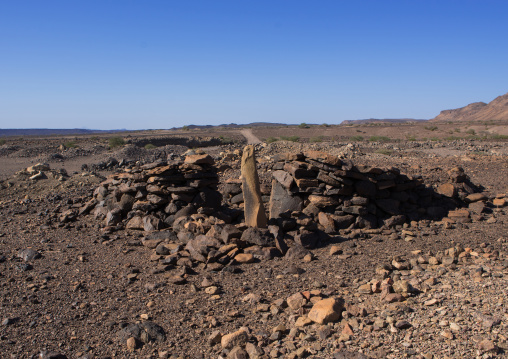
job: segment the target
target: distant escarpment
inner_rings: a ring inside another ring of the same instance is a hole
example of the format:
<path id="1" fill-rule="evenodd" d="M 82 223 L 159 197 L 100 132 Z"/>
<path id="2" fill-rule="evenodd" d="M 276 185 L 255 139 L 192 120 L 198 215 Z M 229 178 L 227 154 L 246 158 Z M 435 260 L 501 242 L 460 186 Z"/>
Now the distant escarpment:
<path id="1" fill-rule="evenodd" d="M 466 122 L 488 121 L 492 120 L 496 121 L 501 120 L 508 120 L 508 93 L 498 97 L 489 103 L 479 102 L 472 103 L 464 107 L 450 110 L 444 110 L 436 117 L 429 121 L 443 122 L 441 121 Z"/>

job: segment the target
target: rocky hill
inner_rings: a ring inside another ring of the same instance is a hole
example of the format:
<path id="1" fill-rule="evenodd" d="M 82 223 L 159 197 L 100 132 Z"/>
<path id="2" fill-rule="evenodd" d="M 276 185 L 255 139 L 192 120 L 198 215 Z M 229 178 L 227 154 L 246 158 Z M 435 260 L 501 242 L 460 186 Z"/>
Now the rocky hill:
<path id="1" fill-rule="evenodd" d="M 461 108 L 449 110 L 444 110 L 436 117 L 429 121 L 437 121 L 472 122 L 478 121 L 499 120 L 508 120 L 508 93 L 498 97 L 489 103 L 487 104 L 483 102 L 476 102 Z"/>
<path id="2" fill-rule="evenodd" d="M 397 119 L 376 119 L 370 118 L 372 119 L 347 120 L 344 121 L 340 124 L 345 125 L 361 124 L 382 123 L 411 123 L 419 121 L 427 121 L 424 119 L 415 119 L 411 118 Z"/>

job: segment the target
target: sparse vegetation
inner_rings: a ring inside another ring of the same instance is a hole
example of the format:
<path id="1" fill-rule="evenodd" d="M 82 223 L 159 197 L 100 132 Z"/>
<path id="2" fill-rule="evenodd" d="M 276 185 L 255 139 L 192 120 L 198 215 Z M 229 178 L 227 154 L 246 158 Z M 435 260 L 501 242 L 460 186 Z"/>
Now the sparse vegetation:
<path id="1" fill-rule="evenodd" d="M 450 141 L 460 140 L 461 138 L 462 137 L 452 136 L 447 136 L 445 139 L 445 140 Z"/>
<path id="2" fill-rule="evenodd" d="M 424 126 L 425 129 L 431 131 L 435 131 L 439 128 L 436 126 Z"/>
<path id="3" fill-rule="evenodd" d="M 120 147 L 125 145 L 125 142 L 123 138 L 118 136 L 114 136 L 116 137 L 111 137 L 109 140 L 109 148 L 112 149 L 117 148 L 115 147 Z"/>
<path id="4" fill-rule="evenodd" d="M 508 135 L 495 134 L 491 136 L 491 139 L 498 140 L 503 140 L 508 139 Z"/>
<path id="5" fill-rule="evenodd" d="M 374 142 L 385 142 L 390 141 L 390 138 L 386 136 L 371 136 L 369 139 L 369 141 Z"/>
<path id="6" fill-rule="evenodd" d="M 231 144 L 235 142 L 232 138 L 226 136 L 220 135 L 219 138 L 221 140 L 222 144 Z"/>
<path id="7" fill-rule="evenodd" d="M 156 148 L 156 146 L 150 143 L 147 144 L 143 147 L 148 150 Z"/>
<path id="8" fill-rule="evenodd" d="M 302 128 L 310 128 L 310 126 L 305 123 L 302 123 L 297 127 Z"/>
<path id="9" fill-rule="evenodd" d="M 406 136 L 406 139 L 409 141 L 415 141 L 417 140 L 415 136 L 413 135 L 410 135 Z"/>
<path id="10" fill-rule="evenodd" d="M 433 137 L 429 139 L 432 141 L 439 141 L 439 138 L 437 137 Z"/>
<path id="11" fill-rule="evenodd" d="M 350 137 L 350 140 L 353 141 L 363 141 L 364 139 L 364 137 L 360 135 L 358 135 Z"/>
<path id="12" fill-rule="evenodd" d="M 476 131 L 474 129 L 470 129 L 466 131 L 466 133 L 473 136 L 476 135 Z"/>
<path id="13" fill-rule="evenodd" d="M 99 137 L 97 136 L 93 136 L 89 139 L 92 141 L 99 141 Z"/>
<path id="14" fill-rule="evenodd" d="M 188 131 L 191 129 L 186 125 L 182 127 L 182 130 L 184 131 Z"/>
<path id="15" fill-rule="evenodd" d="M 282 140 L 294 142 L 298 142 L 300 138 L 299 136 L 280 136 L 281 141 Z"/>
<path id="16" fill-rule="evenodd" d="M 393 152 L 393 150 L 388 149 L 384 148 L 380 148 L 375 151 L 375 153 L 386 155 L 388 156 L 392 154 Z"/>
<path id="17" fill-rule="evenodd" d="M 321 135 L 319 136 L 311 137 L 309 141 L 312 142 L 316 143 L 321 142 L 322 142 L 324 138 L 325 137 Z"/>
<path id="18" fill-rule="evenodd" d="M 272 143 L 278 141 L 279 139 L 275 137 L 268 137 L 264 142 L 268 143 Z"/>
<path id="19" fill-rule="evenodd" d="M 4 139 L 0 139 L 0 145 L 4 145 L 6 142 L 6 140 Z"/>
<path id="20" fill-rule="evenodd" d="M 65 143 L 64 142 L 64 146 L 67 148 L 76 148 L 77 146 L 77 144 L 73 141 L 69 141 Z"/>

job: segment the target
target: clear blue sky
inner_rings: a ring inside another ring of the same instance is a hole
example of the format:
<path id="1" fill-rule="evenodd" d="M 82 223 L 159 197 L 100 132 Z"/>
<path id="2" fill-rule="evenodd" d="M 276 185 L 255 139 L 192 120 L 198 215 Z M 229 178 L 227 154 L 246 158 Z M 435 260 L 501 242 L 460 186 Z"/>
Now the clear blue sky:
<path id="1" fill-rule="evenodd" d="M 291 123 L 339 123 L 344 120 L 368 118 L 432 118 L 444 109 L 460 107 L 476 101 L 487 102 L 508 91 L 508 1 L 474 0 L 441 1 L 427 0 L 381 1 L 219 0 L 188 1 L 156 0 L 5 0 L 0 2 L 0 128 L 67 128 L 116 129 L 169 128 L 192 124 L 246 123 L 259 121 Z"/>

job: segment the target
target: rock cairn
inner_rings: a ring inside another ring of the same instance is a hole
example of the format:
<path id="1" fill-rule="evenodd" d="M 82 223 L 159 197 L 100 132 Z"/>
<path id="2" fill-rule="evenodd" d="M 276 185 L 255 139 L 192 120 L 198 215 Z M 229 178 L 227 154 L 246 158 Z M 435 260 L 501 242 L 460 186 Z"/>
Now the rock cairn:
<path id="1" fill-rule="evenodd" d="M 79 214 L 93 213 L 96 219 L 101 221 L 105 232 L 123 228 L 143 230 L 148 232 L 172 226 L 177 218 L 198 213 L 211 213 L 219 208 L 221 201 L 221 194 L 217 191 L 218 177 L 215 169 L 213 158 L 208 155 L 191 155 L 186 157 L 185 161 L 159 162 L 148 164 L 137 168 L 127 169 L 123 172 L 110 175 L 94 192 L 93 198 L 80 208 Z"/>
<path id="2" fill-rule="evenodd" d="M 304 153 L 286 153 L 275 156 L 271 194 L 269 206 L 270 219 L 277 222 L 279 227 L 293 235 L 297 242 L 306 247 L 313 247 L 319 239 L 318 232 L 336 233 L 342 230 L 357 228 L 369 229 L 378 228 L 392 228 L 410 221 L 417 221 L 423 219 L 441 219 L 447 215 L 449 211 L 466 204 L 462 201 L 476 191 L 476 187 L 472 185 L 462 169 L 457 168 L 450 172 L 450 183 L 441 186 L 438 192 L 425 185 L 421 176 L 414 177 L 401 174 L 397 167 L 381 168 L 357 165 L 319 151 L 309 151 Z"/>
<path id="3" fill-rule="evenodd" d="M 452 195 L 441 194 L 424 185 L 421 178 L 404 176 L 398 169 L 357 166 L 323 152 L 309 151 L 304 153 L 289 153 L 277 155 L 273 161 L 271 195 L 267 202 L 270 215 L 266 228 L 260 223 L 257 213 L 264 208 L 233 209 L 226 201 L 221 207 L 222 195 L 217 189 L 218 177 L 213 158 L 208 155 L 188 155 L 184 161 L 159 162 L 129 169 L 122 173 L 110 175 L 94 192 L 94 197 L 79 209 L 79 214 L 91 213 L 102 222 L 103 231 L 107 233 L 118 229 L 143 230 L 142 244 L 154 250 L 152 260 L 158 262 L 163 271 L 179 266 L 184 272 L 174 275 L 173 283 L 184 283 L 188 268 L 200 268 L 212 271 L 221 270 L 232 264 L 247 263 L 284 255 L 306 261 L 312 260 L 311 248 L 328 243 L 331 237 L 351 234 L 355 229 L 380 234 L 384 229 L 393 234 L 392 228 L 401 228 L 406 222 L 429 218 L 441 219 L 463 202 L 461 198 L 472 198 L 463 191 L 475 192 L 462 170 L 455 170 Z M 247 223 L 247 216 L 242 213 L 255 213 L 254 224 Z M 244 207 L 250 206 L 249 201 L 245 200 Z M 243 198 L 247 192 L 244 183 Z M 247 153 L 253 161 L 252 153 Z"/>

